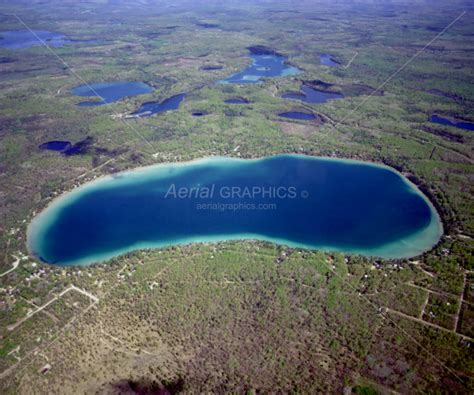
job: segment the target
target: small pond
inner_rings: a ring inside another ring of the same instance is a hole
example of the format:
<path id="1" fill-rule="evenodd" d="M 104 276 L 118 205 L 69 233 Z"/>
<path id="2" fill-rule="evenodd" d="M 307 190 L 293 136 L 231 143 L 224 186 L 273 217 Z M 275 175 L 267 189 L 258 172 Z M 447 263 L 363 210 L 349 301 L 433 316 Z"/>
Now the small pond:
<path id="1" fill-rule="evenodd" d="M 443 125 L 450 126 L 466 130 L 474 131 L 474 123 L 460 121 L 452 120 L 437 115 L 433 115 L 430 119 L 431 122 Z"/>
<path id="2" fill-rule="evenodd" d="M 312 120 L 317 119 L 315 115 L 311 113 L 298 111 L 287 111 L 289 112 L 284 112 L 277 114 L 281 117 L 292 119 L 303 120 Z"/>
<path id="3" fill-rule="evenodd" d="M 334 61 L 331 55 L 327 54 L 321 54 L 320 57 L 320 64 L 326 66 L 333 67 L 337 67 L 341 65 L 338 62 Z"/>
<path id="4" fill-rule="evenodd" d="M 307 103 L 320 104 L 325 103 L 330 100 L 342 99 L 345 96 L 339 93 L 323 91 L 313 88 L 307 85 L 303 85 L 300 92 L 293 93 L 293 92 L 283 94 L 282 97 L 286 99 L 300 100 Z"/>
<path id="5" fill-rule="evenodd" d="M 20 49 L 43 45 L 41 41 L 52 47 L 59 47 L 71 42 L 64 34 L 56 32 L 37 30 L 33 30 L 33 33 L 28 30 L 18 30 L 16 31 L 8 31 L 0 32 L 0 47 L 10 49 Z"/>
<path id="6" fill-rule="evenodd" d="M 125 97 L 134 96 L 153 92 L 153 88 L 143 82 L 116 81 L 118 82 L 101 82 L 78 86 L 72 89 L 72 93 L 77 96 L 84 97 L 94 97 L 98 100 L 81 102 L 76 105 L 81 106 L 99 106 L 118 101 L 119 100 Z"/>
<path id="7" fill-rule="evenodd" d="M 147 117 L 167 111 L 174 110 L 179 108 L 180 104 L 184 99 L 186 95 L 185 93 L 181 93 L 170 97 L 162 101 L 156 101 L 146 102 L 142 104 L 138 110 L 129 115 L 131 117 Z"/>
<path id="8" fill-rule="evenodd" d="M 64 141 L 54 140 L 53 141 L 49 141 L 44 143 L 39 146 L 40 149 L 46 150 L 59 151 L 63 151 L 71 147 L 72 146 L 71 142 L 67 141 Z"/>

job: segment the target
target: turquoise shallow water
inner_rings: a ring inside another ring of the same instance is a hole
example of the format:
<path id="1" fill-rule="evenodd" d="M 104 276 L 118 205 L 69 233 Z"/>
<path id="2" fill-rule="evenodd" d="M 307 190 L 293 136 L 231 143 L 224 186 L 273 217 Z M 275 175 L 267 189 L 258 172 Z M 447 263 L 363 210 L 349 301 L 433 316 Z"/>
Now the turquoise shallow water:
<path id="1" fill-rule="evenodd" d="M 436 212 L 425 196 L 402 176 L 390 168 L 362 162 L 295 155 L 279 155 L 255 160 L 246 160 L 216 157 L 185 163 L 159 165 L 109 176 L 84 185 L 56 200 L 32 221 L 28 231 L 28 246 L 31 253 L 45 262 L 59 265 L 88 264 L 104 260 L 136 249 L 166 246 L 194 242 L 243 239 L 260 239 L 295 247 L 312 248 L 390 258 L 411 257 L 430 249 L 439 239 L 442 233 L 442 226 Z"/>

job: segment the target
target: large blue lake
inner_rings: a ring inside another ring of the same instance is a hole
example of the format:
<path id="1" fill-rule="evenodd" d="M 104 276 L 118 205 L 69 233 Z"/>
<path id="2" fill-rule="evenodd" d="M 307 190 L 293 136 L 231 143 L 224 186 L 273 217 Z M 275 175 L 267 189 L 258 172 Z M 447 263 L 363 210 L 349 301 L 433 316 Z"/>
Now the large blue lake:
<path id="1" fill-rule="evenodd" d="M 431 248 L 440 238 L 442 227 L 436 212 L 425 196 L 402 176 L 391 168 L 362 162 L 293 155 L 280 155 L 256 160 L 247 160 L 218 157 L 178 164 L 158 165 L 105 177 L 78 188 L 56 200 L 32 221 L 28 230 L 28 246 L 31 253 L 45 262 L 58 265 L 87 264 L 104 260 L 133 250 L 195 242 L 206 242 L 236 239 L 259 239 L 295 247 L 312 248 L 390 258 L 414 256 Z"/>
<path id="2" fill-rule="evenodd" d="M 116 81 L 118 82 L 104 82 L 78 86 L 72 89 L 72 93 L 77 96 L 86 97 L 94 97 L 98 100 L 90 101 L 86 101 L 78 103 L 78 106 L 99 106 L 114 102 L 126 97 L 149 93 L 153 92 L 153 88 L 142 82 Z"/>
<path id="3" fill-rule="evenodd" d="M 59 47 L 71 42 L 64 34 L 55 32 L 34 30 L 34 34 L 28 30 L 20 30 L 16 31 L 8 31 L 0 32 L 0 48 L 16 49 L 29 48 L 35 46 L 43 45 L 42 41 L 48 45 L 54 47 Z"/>
<path id="4" fill-rule="evenodd" d="M 252 54 L 250 56 L 252 60 L 252 64 L 242 71 L 233 75 L 220 82 L 225 83 L 234 83 L 243 84 L 258 83 L 263 78 L 288 76 L 297 74 L 300 72 L 298 68 L 286 64 L 287 58 L 283 56 L 271 54 Z"/>

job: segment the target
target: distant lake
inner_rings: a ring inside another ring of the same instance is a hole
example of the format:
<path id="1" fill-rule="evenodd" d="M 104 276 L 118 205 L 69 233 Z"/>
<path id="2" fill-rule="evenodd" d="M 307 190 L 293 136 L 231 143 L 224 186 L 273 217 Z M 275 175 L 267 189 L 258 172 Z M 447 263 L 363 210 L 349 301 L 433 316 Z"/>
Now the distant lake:
<path id="1" fill-rule="evenodd" d="M 175 95 L 160 102 L 158 101 L 153 101 L 144 103 L 140 106 L 138 110 L 129 115 L 131 117 L 146 117 L 161 113 L 163 112 L 177 109 L 182 101 L 183 101 L 186 95 L 185 92 L 181 94 Z"/>
<path id="2" fill-rule="evenodd" d="M 334 61 L 331 55 L 327 54 L 321 54 L 320 57 L 320 64 L 323 65 L 331 67 L 336 67 L 341 65 L 338 62 Z"/>
<path id="3" fill-rule="evenodd" d="M 279 113 L 279 116 L 282 117 L 291 119 L 304 120 L 312 120 L 317 118 L 314 114 L 306 112 L 294 111 L 287 111 L 289 112 L 285 112 Z"/>
<path id="4" fill-rule="evenodd" d="M 297 68 L 286 64 L 287 58 L 283 56 L 271 54 L 251 54 L 252 64 L 242 71 L 233 75 L 220 82 L 225 83 L 230 83 L 245 84 L 258 83 L 263 78 L 288 76 L 297 74 L 301 71 Z"/>
<path id="5" fill-rule="evenodd" d="M 280 155 L 254 160 L 246 160 L 221 157 L 209 158 L 186 163 L 162 164 L 108 176 L 83 185 L 55 200 L 33 220 L 28 229 L 28 246 L 30 253 L 48 263 L 60 265 L 87 264 L 118 256 L 133 250 L 199 242 L 209 242 L 240 239 L 259 239 L 290 246 L 392 258 L 412 257 L 430 249 L 440 238 L 442 227 L 438 216 L 428 199 L 412 184 L 399 173 L 388 167 L 358 161 L 311 157 L 299 155 Z"/>
<path id="6" fill-rule="evenodd" d="M 29 48 L 35 46 L 43 45 L 43 43 L 32 33 L 28 30 L 19 30 L 15 31 L 8 31 L 0 32 L 0 48 L 16 49 Z M 36 35 L 49 46 L 55 47 L 59 47 L 71 42 L 64 34 L 56 32 L 33 30 Z"/>
<path id="7" fill-rule="evenodd" d="M 299 100 L 307 103 L 320 104 L 324 103 L 330 100 L 340 99 L 345 97 L 342 94 L 338 93 L 321 91 L 311 87 L 307 85 L 303 85 L 301 89 L 302 93 L 291 93 L 293 92 L 283 94 L 282 97 L 288 99 Z"/>
<path id="8" fill-rule="evenodd" d="M 474 123 L 465 122 L 461 121 L 456 121 L 441 117 L 437 115 L 433 115 L 432 117 L 431 115 L 430 121 L 436 123 L 444 125 L 472 131 L 474 130 Z"/>
<path id="9" fill-rule="evenodd" d="M 76 104 L 79 106 L 99 106 L 114 102 L 126 97 L 149 93 L 153 92 L 153 88 L 142 82 L 138 82 L 118 81 L 116 82 L 106 82 L 94 83 L 87 85 L 82 85 L 72 89 L 72 93 L 77 96 L 86 97 L 94 97 L 98 99 L 95 101 L 86 101 Z"/>

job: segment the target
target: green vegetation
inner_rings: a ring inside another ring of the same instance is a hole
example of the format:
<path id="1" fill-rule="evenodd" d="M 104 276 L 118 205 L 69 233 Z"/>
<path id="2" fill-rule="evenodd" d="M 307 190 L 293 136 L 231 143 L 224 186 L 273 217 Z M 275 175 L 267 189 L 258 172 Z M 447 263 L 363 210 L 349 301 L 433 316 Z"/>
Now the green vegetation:
<path id="1" fill-rule="evenodd" d="M 370 387 L 364 387 L 358 386 L 354 388 L 356 394 L 359 395 L 377 395 L 378 393 L 378 392 Z"/>

